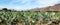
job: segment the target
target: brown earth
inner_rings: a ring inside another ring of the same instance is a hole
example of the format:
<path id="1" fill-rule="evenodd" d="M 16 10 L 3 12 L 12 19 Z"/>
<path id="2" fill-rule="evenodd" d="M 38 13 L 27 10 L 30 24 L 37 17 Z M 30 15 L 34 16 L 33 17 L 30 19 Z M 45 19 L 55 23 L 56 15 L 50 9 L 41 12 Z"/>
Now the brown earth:
<path id="1" fill-rule="evenodd" d="M 47 7 L 39 8 L 30 9 L 29 11 L 60 11 L 60 4 L 55 4 L 57 5 Z"/>

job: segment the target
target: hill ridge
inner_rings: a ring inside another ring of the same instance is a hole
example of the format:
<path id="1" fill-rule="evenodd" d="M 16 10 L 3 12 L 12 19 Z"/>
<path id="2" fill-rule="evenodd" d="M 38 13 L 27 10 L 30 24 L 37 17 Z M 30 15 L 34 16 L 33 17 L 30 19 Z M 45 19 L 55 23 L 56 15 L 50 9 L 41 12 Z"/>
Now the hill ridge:
<path id="1" fill-rule="evenodd" d="M 60 11 L 60 4 L 55 4 L 57 5 L 51 6 L 40 8 L 35 8 L 28 11 Z"/>

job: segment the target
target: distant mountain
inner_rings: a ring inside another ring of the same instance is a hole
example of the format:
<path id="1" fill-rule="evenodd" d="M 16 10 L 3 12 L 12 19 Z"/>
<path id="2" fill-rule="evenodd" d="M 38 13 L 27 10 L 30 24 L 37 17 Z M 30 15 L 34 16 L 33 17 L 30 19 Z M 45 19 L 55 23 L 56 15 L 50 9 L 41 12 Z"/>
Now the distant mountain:
<path id="1" fill-rule="evenodd" d="M 55 4 L 57 5 L 51 6 L 40 8 L 35 8 L 28 11 L 60 11 L 60 4 Z"/>

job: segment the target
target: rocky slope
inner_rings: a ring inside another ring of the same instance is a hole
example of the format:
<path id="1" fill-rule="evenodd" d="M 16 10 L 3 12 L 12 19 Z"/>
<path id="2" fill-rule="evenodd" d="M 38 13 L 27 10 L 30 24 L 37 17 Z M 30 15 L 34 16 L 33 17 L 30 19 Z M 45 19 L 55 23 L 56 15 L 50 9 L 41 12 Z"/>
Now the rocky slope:
<path id="1" fill-rule="evenodd" d="M 55 4 L 57 5 L 47 7 L 41 8 L 35 8 L 28 11 L 60 11 L 60 4 Z"/>

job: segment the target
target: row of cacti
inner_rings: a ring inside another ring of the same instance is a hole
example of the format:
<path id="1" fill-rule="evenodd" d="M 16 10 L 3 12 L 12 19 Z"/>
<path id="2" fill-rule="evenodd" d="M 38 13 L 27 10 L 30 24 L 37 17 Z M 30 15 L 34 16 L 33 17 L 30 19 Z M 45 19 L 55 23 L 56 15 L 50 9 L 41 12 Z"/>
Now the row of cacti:
<path id="1" fill-rule="evenodd" d="M 7 12 L 1 11 L 0 14 L 0 18 L 1 16 L 2 20 L 6 21 L 4 23 L 8 24 L 6 25 L 11 25 L 11 23 L 15 21 L 16 23 L 19 22 L 24 24 L 22 25 L 35 25 L 37 21 L 40 21 L 42 23 L 47 23 L 48 21 L 52 21 L 59 20 L 60 19 L 59 15 L 58 18 L 55 12 L 36 12 L 32 11 L 28 12 Z"/>

